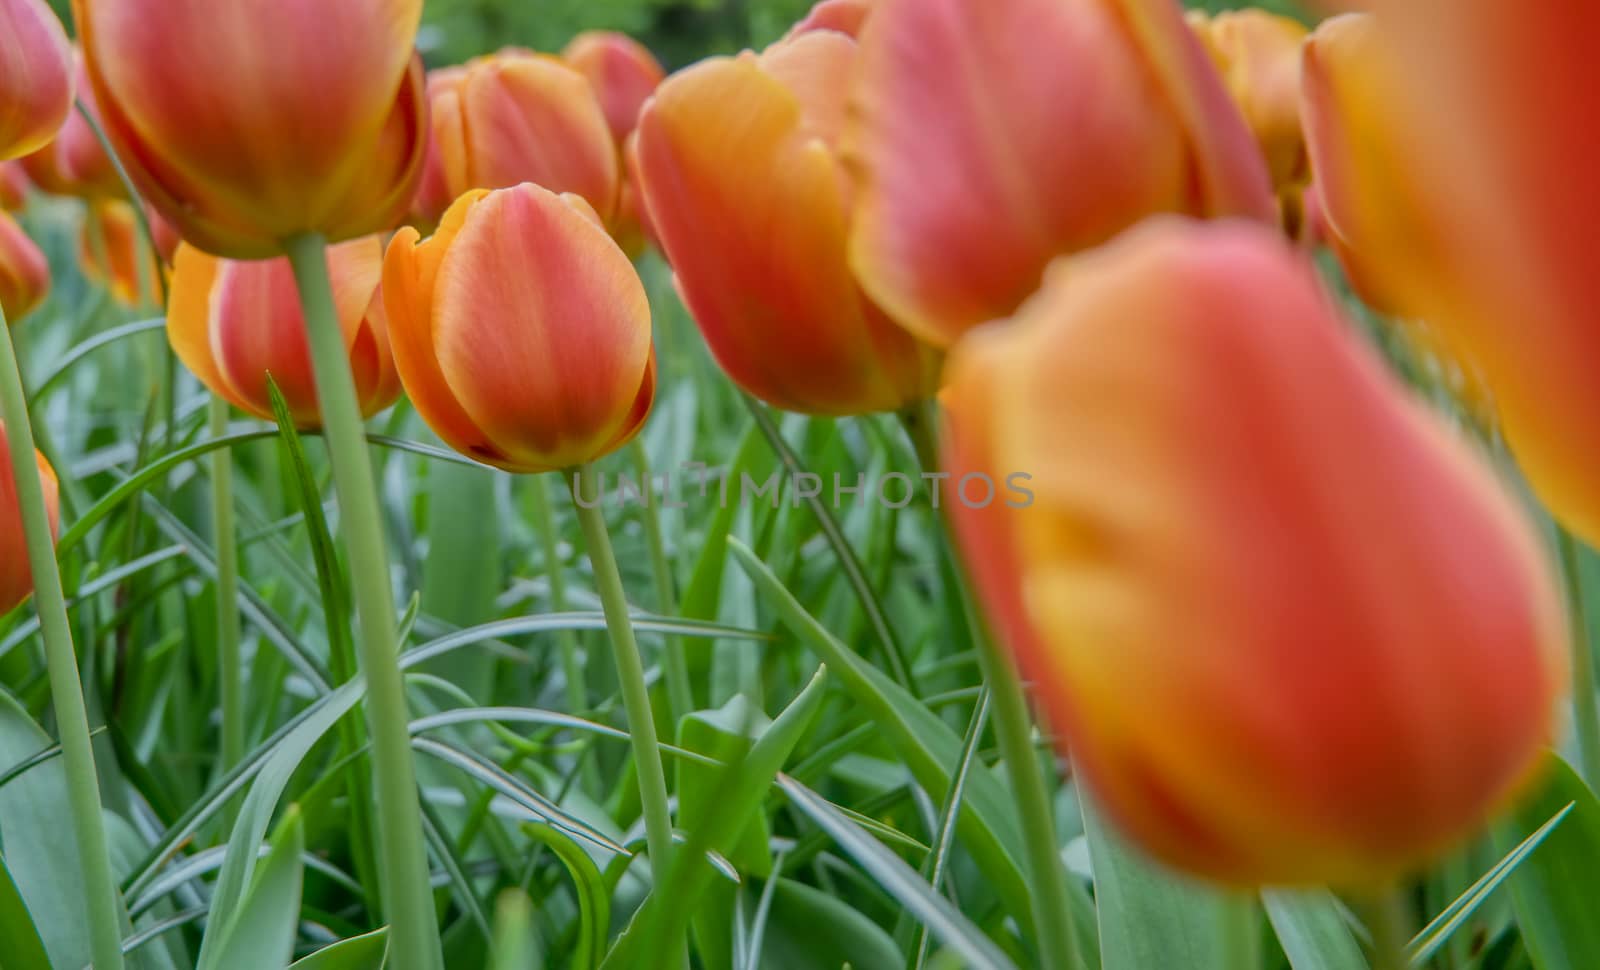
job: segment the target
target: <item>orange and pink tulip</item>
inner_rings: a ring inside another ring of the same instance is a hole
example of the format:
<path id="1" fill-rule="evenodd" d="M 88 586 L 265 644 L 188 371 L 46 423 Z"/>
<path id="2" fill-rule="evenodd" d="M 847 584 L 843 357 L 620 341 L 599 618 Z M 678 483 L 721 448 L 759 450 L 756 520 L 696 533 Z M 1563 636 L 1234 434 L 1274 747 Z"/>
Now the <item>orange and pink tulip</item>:
<path id="1" fill-rule="evenodd" d="M 1526 782 L 1558 727 L 1568 672 L 1563 605 L 1536 531 L 1488 465 L 1400 385 L 1339 317 L 1309 263 L 1275 232 L 1241 223 L 1205 225 L 1175 218 L 1150 222 L 1097 251 L 1062 262 L 1010 324 L 974 331 L 952 356 L 945 399 L 950 428 L 946 467 L 954 476 L 1028 474 L 1032 502 L 953 507 L 959 539 L 997 630 L 1036 685 L 1039 702 L 1089 789 L 1125 831 L 1160 859 L 1206 877 L 1238 885 L 1377 886 L 1433 859 L 1467 837 Z"/>
<path id="2" fill-rule="evenodd" d="M 159 300 L 159 280 L 172 253 L 152 253 L 147 245 L 133 205 L 121 199 L 107 198 L 91 201 L 80 233 L 78 253 L 81 267 L 86 278 L 105 287 L 118 302 L 126 306 L 137 306 L 143 301 Z M 160 222 L 160 216 L 146 212 L 154 230 Z M 162 235 L 157 231 L 158 246 Z"/>
<path id="3" fill-rule="evenodd" d="M 831 30 L 858 37 L 865 22 L 873 7 L 874 0 L 821 0 L 798 22 L 790 29 L 789 37 L 815 30 Z"/>
<path id="4" fill-rule="evenodd" d="M 287 258 L 259 261 L 233 261 L 215 257 L 184 243 L 175 255 L 167 326 L 169 341 L 180 360 L 208 389 L 246 412 L 270 420 L 273 416 L 268 379 L 276 384 L 294 420 L 302 428 L 318 428 L 322 422 L 298 289 Z M 382 272 L 382 243 L 376 235 L 329 246 L 326 254 L 335 307 L 344 337 L 361 412 L 368 418 L 395 403 L 401 390 L 394 361 L 380 287 Z"/>
<path id="5" fill-rule="evenodd" d="M 542 472 L 582 466 L 621 447 L 640 430 L 653 404 L 656 382 L 650 310 L 643 284 L 630 262 L 584 199 L 526 183 L 499 191 L 472 190 L 449 208 L 434 235 L 424 241 L 415 229 L 403 228 L 390 243 L 385 259 L 383 288 L 396 364 L 408 394 L 421 417 L 446 443 L 468 457 L 514 472 Z"/>
<path id="6" fill-rule="evenodd" d="M 636 176 L 629 162 L 628 147 L 634 135 L 640 110 L 664 78 L 663 68 L 647 48 L 625 35 L 609 31 L 590 31 L 578 35 L 563 51 L 563 60 L 585 75 L 602 106 L 619 152 L 621 185 L 615 214 L 611 227 L 613 236 L 630 256 L 637 256 L 654 237 L 641 208 Z"/>
<path id="7" fill-rule="evenodd" d="M 947 347 L 973 326 L 1010 315 L 1038 286 L 1045 266 L 1056 256 L 1096 246 L 1152 213 L 1276 218 L 1267 166 L 1211 62 L 1174 0 L 879 0 L 865 20 L 854 123 L 845 140 L 860 178 L 852 237 L 852 262 L 867 290 L 897 321 L 930 342 Z"/>
<path id="8" fill-rule="evenodd" d="M 41 303 L 48 294 L 51 281 L 48 261 L 39 248 L 7 213 L 0 211 L 0 308 L 7 323 L 13 327 Z"/>
<path id="9" fill-rule="evenodd" d="M 31 180 L 43 190 L 52 194 L 90 198 L 125 197 L 127 192 L 109 156 L 87 120 L 75 109 L 69 115 L 51 142 L 26 156 L 21 161 Z M 100 123 L 100 114 L 81 54 L 73 50 L 76 93 L 84 108 Z"/>
<path id="10" fill-rule="evenodd" d="M 858 54 L 855 42 L 841 32 L 813 31 L 776 44 L 763 53 L 709 59 L 667 79 L 642 114 L 635 155 L 646 207 L 684 298 L 720 365 L 741 388 L 779 407 L 810 413 L 843 415 L 900 409 L 928 396 L 937 384 L 938 355 L 898 328 L 863 292 L 847 263 L 853 184 L 837 149 Z"/>
<path id="11" fill-rule="evenodd" d="M 553 56 L 512 49 L 475 59 L 464 66 L 438 70 L 428 84 L 432 116 L 432 161 L 413 209 L 414 221 L 430 227 L 453 201 L 470 190 L 507 188 L 527 181 L 557 192 L 580 195 L 609 224 L 616 214 L 620 189 L 620 155 L 600 102 L 584 75 Z"/>
<path id="12" fill-rule="evenodd" d="M 67 37 L 59 19 L 43 0 L 0 0 L 0 89 L 0 160 L 15 158 L 38 149 L 51 140 L 69 115 L 73 98 L 72 65 Z"/>
<path id="13" fill-rule="evenodd" d="M 0 211 L 17 211 L 25 205 L 31 181 L 21 163 L 16 160 L 0 161 Z"/>
<path id="14" fill-rule="evenodd" d="M 226 3 L 164 3 L 151 0 L 76 0 L 74 10 L 90 78 L 106 131 L 142 194 L 190 243 L 220 256 L 259 259 L 281 253 L 287 240 L 313 232 L 338 242 L 390 228 L 402 220 L 414 194 L 426 146 L 427 116 L 422 67 L 413 49 L 422 0 L 236 0 Z"/>
<path id="15" fill-rule="evenodd" d="M 33 591 L 32 575 L 24 537 L 24 525 L 17 497 L 11 460 L 4 426 L 0 423 L 0 618 L 26 600 Z M 42 454 L 36 452 L 36 459 L 52 534 L 59 534 L 59 487 L 55 472 Z"/>

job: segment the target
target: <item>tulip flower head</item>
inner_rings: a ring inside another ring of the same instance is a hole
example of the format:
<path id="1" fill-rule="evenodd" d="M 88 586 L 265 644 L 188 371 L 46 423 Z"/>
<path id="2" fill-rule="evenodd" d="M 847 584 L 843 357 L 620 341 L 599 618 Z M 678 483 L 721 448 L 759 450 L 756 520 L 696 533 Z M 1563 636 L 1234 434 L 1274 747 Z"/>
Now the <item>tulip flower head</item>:
<path id="1" fill-rule="evenodd" d="M 52 194 L 87 198 L 126 197 L 126 189 L 102 143 L 85 117 L 74 109 L 49 143 L 21 159 L 30 179 L 43 190 Z M 80 50 L 73 49 L 75 87 L 84 109 L 100 124 L 100 115 Z"/>
<path id="2" fill-rule="evenodd" d="M 579 467 L 621 447 L 640 430 L 653 404 L 656 381 L 649 303 L 637 272 L 584 200 L 527 183 L 509 189 L 472 191 L 459 198 L 445 214 L 436 233 L 424 241 L 412 227 L 400 230 L 386 252 L 383 287 L 398 371 L 420 416 L 446 443 L 469 457 L 514 472 L 531 473 Z"/>
<path id="3" fill-rule="evenodd" d="M 665 77 L 664 70 L 651 52 L 641 44 L 626 35 L 611 31 L 587 31 L 576 36 L 562 52 L 562 59 L 585 76 L 600 101 L 613 137 L 619 148 L 636 127 L 639 110 Z"/>
<path id="4" fill-rule="evenodd" d="M 8 214 L 0 211 L 0 307 L 8 324 L 14 326 L 41 303 L 50 290 L 50 275 L 48 261 L 38 247 Z"/>
<path id="5" fill-rule="evenodd" d="M 952 475 L 1028 473 L 1035 500 L 1026 507 L 953 508 L 960 540 L 997 628 L 1038 686 L 1039 700 L 1086 784 L 1122 828 L 1156 856 L 1199 875 L 1235 884 L 1373 887 L 1432 859 L 1472 832 L 1526 780 L 1555 729 L 1566 680 L 1566 631 L 1560 597 L 1533 530 L 1491 470 L 1348 336 L 1309 265 L 1278 236 L 1260 227 L 1161 220 L 1062 265 L 1010 325 L 974 332 L 952 357 L 948 390 Z"/>
<path id="6" fill-rule="evenodd" d="M 817 30 L 774 45 L 761 54 L 712 58 L 668 78 L 641 115 L 635 156 L 647 210 L 687 304 L 722 368 L 745 390 L 777 406 L 802 412 L 840 415 L 900 409 L 927 396 L 936 384 L 938 364 L 936 354 L 896 327 L 862 291 L 847 265 L 852 183 L 836 150 L 848 103 L 848 85 L 857 61 L 857 46 L 846 34 Z"/>
<path id="7" fill-rule="evenodd" d="M 1154 212 L 1274 219 L 1275 211 L 1266 166 L 1240 113 L 1173 0 L 878 0 L 862 31 L 860 71 L 848 149 L 860 177 L 852 236 L 852 263 L 870 295 L 902 325 L 938 346 L 948 346 L 970 327 L 1009 315 L 1038 287 L 1044 268 L 1056 256 L 1095 246 Z"/>
<path id="8" fill-rule="evenodd" d="M 33 590 L 32 576 L 24 536 L 24 525 L 18 501 L 4 425 L 0 423 L 0 618 L 29 598 Z M 52 535 L 59 533 L 59 485 L 53 469 L 42 454 L 36 452 L 37 467 L 43 489 Z"/>
<path id="9" fill-rule="evenodd" d="M 225 3 L 136 0 L 75 0 L 76 19 L 90 78 L 107 133 L 142 194 L 196 247 L 229 258 L 262 258 L 280 254 L 288 239 L 314 232 L 338 242 L 395 226 L 409 207 L 422 166 L 427 132 L 423 72 L 413 49 L 422 0 L 231 0 Z"/>
<path id="10" fill-rule="evenodd" d="M 438 221 L 447 205 L 469 190 L 505 188 L 529 181 L 557 193 L 577 193 L 608 223 L 614 218 L 620 189 L 620 157 L 604 110 L 585 76 L 555 57 L 513 49 L 475 59 L 462 68 L 438 70 L 429 86 L 432 115 L 432 150 L 438 157 L 413 210 L 416 221 L 428 226 Z"/>
<path id="11" fill-rule="evenodd" d="M 67 38 L 59 19 L 43 0 L 0 0 L 0 99 L 0 161 L 25 155 L 48 142 L 67 118 L 73 99 L 72 69 Z"/>
<path id="12" fill-rule="evenodd" d="M 26 202 L 28 190 L 31 182 L 20 162 L 15 160 L 0 162 L 0 211 L 15 211 L 22 208 Z"/>
<path id="13" fill-rule="evenodd" d="M 297 426 L 314 429 L 322 423 L 298 290 L 287 257 L 264 261 L 234 261 L 217 258 L 184 243 L 175 255 L 167 326 L 169 341 L 180 360 L 209 389 L 244 411 L 270 420 L 273 416 L 268 378 L 277 385 Z M 369 417 L 392 405 L 400 393 L 381 292 L 382 243 L 375 235 L 328 247 L 327 260 L 334 299 L 363 415 Z"/>
<path id="14" fill-rule="evenodd" d="M 133 205 L 120 199 L 101 199 L 91 203 L 80 234 L 79 245 L 80 265 L 86 278 L 107 288 L 115 300 L 125 306 L 137 306 L 141 301 L 156 298 L 159 276 L 164 270 L 160 255 L 148 251 Z"/>

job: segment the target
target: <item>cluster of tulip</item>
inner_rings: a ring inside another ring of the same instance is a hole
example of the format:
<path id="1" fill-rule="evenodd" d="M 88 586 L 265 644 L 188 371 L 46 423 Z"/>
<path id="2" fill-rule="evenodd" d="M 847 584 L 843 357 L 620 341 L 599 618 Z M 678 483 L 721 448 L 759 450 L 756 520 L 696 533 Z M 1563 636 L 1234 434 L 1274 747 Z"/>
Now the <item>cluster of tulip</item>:
<path id="1" fill-rule="evenodd" d="M 1561 0 L 1562 15 L 1529 16 L 1493 0 L 1378 0 L 1315 28 L 1256 11 L 1186 19 L 1175 0 L 827 0 L 765 51 L 708 59 L 666 77 L 647 51 L 619 35 L 583 35 L 559 57 L 511 49 L 425 75 L 413 48 L 421 0 L 208 4 L 77 0 L 81 114 L 62 127 L 75 73 L 64 34 L 38 0 L 1 0 L 0 115 L 3 199 L 23 181 L 92 201 L 86 260 L 128 300 L 172 267 L 168 328 L 173 349 L 205 386 L 242 410 L 269 417 L 268 373 L 301 425 L 336 424 L 296 247 L 326 239 L 330 297 L 357 407 L 369 417 L 406 393 L 425 422 L 460 453 L 515 473 L 576 469 L 618 448 L 642 427 L 656 392 L 650 309 L 629 255 L 656 244 L 717 361 L 740 388 L 778 407 L 823 416 L 907 410 L 936 395 L 946 411 L 945 466 L 954 473 L 1028 471 L 1037 502 L 951 512 L 981 598 L 1091 792 L 1145 847 L 1177 866 L 1232 883 L 1376 884 L 1423 862 L 1462 838 L 1517 789 L 1556 729 L 1567 674 L 1565 617 L 1536 531 L 1488 463 L 1413 399 L 1347 327 L 1313 271 L 1310 250 L 1328 244 L 1373 308 L 1433 327 L 1481 384 L 1527 477 L 1561 523 L 1600 541 L 1600 336 L 1593 282 L 1600 194 L 1582 168 L 1600 156 L 1600 125 L 1536 125 L 1527 107 L 1585 99 L 1595 72 L 1583 45 L 1600 27 L 1600 6 Z M 43 259 L 9 219 L 0 219 L 0 303 L 15 322 L 48 284 Z M 163 237 L 184 241 L 145 265 L 130 196 L 88 120 L 100 125 Z M 10 552 L 0 567 L 0 609 L 28 590 Z"/>

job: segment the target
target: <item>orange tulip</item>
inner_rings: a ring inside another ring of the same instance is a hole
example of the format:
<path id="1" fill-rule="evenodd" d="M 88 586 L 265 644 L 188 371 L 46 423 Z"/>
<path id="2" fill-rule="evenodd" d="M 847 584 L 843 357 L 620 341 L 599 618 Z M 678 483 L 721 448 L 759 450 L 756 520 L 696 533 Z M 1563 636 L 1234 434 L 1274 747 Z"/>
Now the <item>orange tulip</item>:
<path id="1" fill-rule="evenodd" d="M 814 5 L 806 16 L 792 27 L 788 35 L 792 37 L 814 30 L 832 30 L 858 38 L 864 23 L 874 4 L 874 0 L 822 0 Z"/>
<path id="2" fill-rule="evenodd" d="M 153 0 L 75 0 L 77 26 L 105 129 L 142 193 L 194 246 L 235 259 L 278 255 L 288 239 L 315 231 L 337 242 L 389 228 L 402 218 L 415 190 L 426 143 L 426 111 L 421 64 L 412 51 L 422 0 L 232 0 L 226 3 L 164 3 Z"/>
<path id="3" fill-rule="evenodd" d="M 20 162 L 13 160 L 0 162 L 0 211 L 14 211 L 22 208 L 26 202 L 28 189 L 31 182 Z"/>
<path id="4" fill-rule="evenodd" d="M 0 210 L 0 308 L 7 323 L 13 326 L 40 304 L 50 290 L 50 276 L 48 262 L 37 246 L 10 216 Z"/>
<path id="5" fill-rule="evenodd" d="M 219 259 L 185 243 L 179 247 L 174 262 L 168 318 L 168 338 L 177 356 L 206 387 L 239 408 L 261 418 L 273 418 L 267 377 L 277 384 L 297 427 L 316 428 L 322 423 L 298 290 L 287 258 L 242 262 Z M 381 293 L 382 243 L 375 235 L 331 246 L 326 253 L 334 298 L 363 415 L 369 417 L 393 404 L 400 392 Z"/>
<path id="6" fill-rule="evenodd" d="M 610 31 L 587 31 L 576 36 L 562 52 L 563 60 L 587 78 L 602 106 L 615 141 L 620 146 L 635 128 L 640 108 L 665 77 L 664 71 L 652 53 L 641 44 L 626 35 Z"/>
<path id="7" fill-rule="evenodd" d="M 410 222 L 430 232 L 436 226 L 439 218 L 456 197 L 447 181 L 444 161 L 438 139 L 430 134 L 426 146 L 423 168 L 410 209 Z M 429 71 L 426 77 L 426 94 L 430 105 L 438 105 L 448 91 L 452 99 L 467 69 L 462 65 L 452 65 Z M 438 110 L 436 106 L 433 117 L 436 122 Z"/>
<path id="8" fill-rule="evenodd" d="M 1486 465 L 1351 339 L 1308 265 L 1269 231 L 1236 223 L 1203 226 L 1174 219 L 1155 222 L 1061 267 L 1009 327 L 978 331 L 953 354 L 948 392 L 952 476 L 1024 474 L 1033 500 L 976 504 L 986 491 L 974 482 L 952 512 L 980 591 L 1002 636 L 1016 652 L 1085 783 L 1123 828 L 1159 858 L 1204 876 L 1236 884 L 1372 886 L 1428 861 L 1470 833 L 1527 778 L 1555 729 L 1566 680 L 1566 632 L 1560 598 L 1532 527 Z"/>
<path id="9" fill-rule="evenodd" d="M 0 161 L 26 154 L 49 142 L 65 120 L 72 106 L 73 90 L 68 42 L 60 21 L 43 0 L 0 0 L 0 89 Z"/>
<path id="10" fill-rule="evenodd" d="M 835 149 L 846 111 L 849 81 L 858 55 L 855 43 L 843 34 L 818 30 L 775 45 L 763 54 L 711 59 L 670 77 L 642 113 L 636 154 L 646 207 L 687 304 L 720 364 L 740 387 L 781 408 L 820 414 L 850 414 L 899 409 L 930 394 L 936 379 L 936 355 L 897 328 L 862 292 L 846 263 L 852 185 Z"/>
<path id="11" fill-rule="evenodd" d="M 24 537 L 24 525 L 17 499 L 11 461 L 4 426 L 0 423 L 0 618 L 28 598 L 34 588 Z M 52 468 L 42 454 L 36 452 L 37 466 L 43 488 L 52 534 L 59 533 L 58 481 Z"/>
<path id="12" fill-rule="evenodd" d="M 132 205 L 119 199 L 103 199 L 92 202 L 85 218 L 79 241 L 79 261 L 86 278 L 105 287 L 117 301 L 126 306 L 140 305 L 142 287 L 144 300 L 156 299 L 157 274 L 164 272 L 159 256 L 148 251 Z"/>
<path id="13" fill-rule="evenodd" d="M 619 191 L 619 155 L 602 107 L 584 76 L 555 57 L 519 50 L 509 50 L 470 61 L 464 68 L 436 72 L 429 89 L 433 115 L 432 134 L 438 165 L 412 209 L 415 220 L 427 226 L 436 222 L 451 201 L 473 188 L 506 188 L 528 181 L 559 193 L 571 192 L 582 197 L 609 223 L 616 213 Z"/>
<path id="14" fill-rule="evenodd" d="M 1369 29 L 1385 38 L 1403 72 L 1382 87 L 1383 100 L 1359 105 L 1373 117 L 1386 109 L 1400 120 L 1368 137 L 1348 168 L 1370 196 L 1374 247 L 1360 255 L 1412 312 L 1433 320 L 1480 363 L 1497 406 L 1506 439 L 1540 498 L 1562 522 L 1592 544 L 1600 544 L 1600 385 L 1594 366 L 1600 355 L 1600 248 L 1594 244 L 1600 220 L 1600 186 L 1593 175 L 1600 162 L 1600 127 L 1595 124 L 1594 92 L 1600 81 L 1592 40 L 1600 26 L 1600 6 L 1586 0 L 1558 0 L 1532 5 L 1467 0 L 1374 1 L 1378 25 Z M 1401 187 L 1375 182 L 1377 164 L 1362 164 L 1380 153 L 1394 163 L 1389 178 Z M 1418 186 L 1410 205 L 1383 211 L 1382 202 Z M 1417 237 L 1445 242 L 1435 248 L 1412 246 Z"/>
<path id="15" fill-rule="evenodd" d="M 515 472 L 543 472 L 586 464 L 622 446 L 640 430 L 653 404 L 656 381 L 649 305 L 641 279 L 588 204 L 575 194 L 560 195 L 526 182 L 510 189 L 467 192 L 448 209 L 436 234 L 424 241 L 413 228 L 401 229 L 386 251 L 383 287 L 398 371 L 419 414 L 446 443 L 469 457 Z"/>
<path id="16" fill-rule="evenodd" d="M 1301 59 L 1308 28 L 1294 19 L 1251 8 L 1220 13 L 1209 17 L 1198 11 L 1190 12 L 1189 21 L 1219 69 L 1226 88 L 1240 109 L 1266 159 L 1286 229 L 1296 236 L 1301 225 L 1301 195 L 1310 178 L 1310 168 L 1300 117 Z"/>
<path id="17" fill-rule="evenodd" d="M 50 143 L 23 157 L 21 161 L 33 182 L 50 194 L 86 197 L 126 197 L 126 190 L 109 156 L 88 122 L 78 111 L 73 110 Z M 81 102 L 99 124 L 101 119 L 81 53 L 73 50 L 76 91 Z"/>
<path id="18" fill-rule="evenodd" d="M 864 27 L 856 122 L 848 138 L 861 175 L 852 242 L 852 261 L 868 292 L 900 323 L 934 344 L 946 347 L 972 326 L 1008 315 L 1039 286 L 1042 270 L 1055 256 L 1095 246 L 1151 213 L 1173 211 L 1208 216 L 1246 215 L 1270 221 L 1276 214 L 1264 161 L 1202 47 L 1172 0 L 879 0 Z"/>

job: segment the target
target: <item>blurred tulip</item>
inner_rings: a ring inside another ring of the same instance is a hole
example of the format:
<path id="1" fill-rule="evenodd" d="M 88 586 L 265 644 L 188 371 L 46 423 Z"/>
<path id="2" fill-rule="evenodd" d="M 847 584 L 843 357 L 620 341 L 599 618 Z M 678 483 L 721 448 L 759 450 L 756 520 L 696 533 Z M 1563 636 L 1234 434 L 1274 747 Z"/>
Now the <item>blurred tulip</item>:
<path id="1" fill-rule="evenodd" d="M 142 194 L 194 245 L 233 259 L 275 256 L 292 237 L 315 231 L 337 242 L 388 228 L 400 221 L 413 196 L 426 144 L 427 114 L 421 65 L 412 51 L 422 0 L 232 0 L 226 3 L 174 3 L 155 0 L 74 0 L 77 26 L 105 129 Z"/>
<path id="2" fill-rule="evenodd" d="M 72 107 L 73 89 L 68 42 L 61 22 L 43 0 L 0 0 L 0 99 L 0 161 L 24 155 L 47 143 L 61 126 Z"/>
<path id="3" fill-rule="evenodd" d="M 1477 0 L 1370 2 L 1403 73 L 1383 102 L 1399 115 L 1398 135 L 1408 139 L 1367 148 L 1368 158 L 1382 150 L 1392 158 L 1401 186 L 1432 190 L 1391 211 L 1370 209 L 1382 230 L 1384 250 L 1360 254 L 1414 312 L 1435 321 L 1480 361 L 1499 411 L 1506 439 L 1541 499 L 1562 522 L 1592 544 L 1600 544 L 1600 354 L 1600 251 L 1596 243 L 1600 214 L 1600 126 L 1594 93 L 1600 86 L 1600 62 L 1594 58 L 1594 38 L 1600 30 L 1600 6 L 1587 0 L 1558 0 L 1532 5 Z M 1449 244 L 1441 250 L 1407 251 L 1408 240 L 1431 233 Z"/>
<path id="4" fill-rule="evenodd" d="M 536 184 L 527 183 L 499 191 L 473 190 L 448 209 L 436 234 L 424 241 L 413 228 L 402 229 L 390 243 L 384 265 L 384 290 L 398 370 L 418 413 L 445 442 L 465 455 L 510 471 L 530 473 L 564 469 L 588 463 L 622 446 L 640 430 L 653 404 L 656 381 L 649 304 L 638 274 L 587 203 L 573 194 L 558 196 Z"/>
<path id="5" fill-rule="evenodd" d="M 14 326 L 41 303 L 50 290 L 50 275 L 48 261 L 38 247 L 9 215 L 0 210 L 0 307 L 8 324 Z"/>
<path id="6" fill-rule="evenodd" d="M 413 218 L 422 225 L 435 224 L 452 201 L 469 190 L 503 188 L 529 181 L 558 193 L 572 192 L 584 198 L 609 225 L 616 213 L 620 188 L 619 154 L 600 102 L 583 74 L 554 57 L 520 50 L 508 50 L 473 60 L 462 68 L 437 71 L 428 89 L 432 108 L 432 135 L 437 161 L 413 207 Z"/>
<path id="7" fill-rule="evenodd" d="M 852 261 L 867 290 L 898 322 L 935 344 L 948 346 L 970 327 L 1010 314 L 1038 287 L 1043 269 L 1055 256 L 1095 246 L 1152 213 L 1171 211 L 1207 216 L 1243 215 L 1271 221 L 1275 213 L 1266 165 L 1209 59 L 1172 0 L 879 0 L 864 28 L 856 113 L 848 144 L 861 176 L 852 241 Z"/>
<path id="8" fill-rule="evenodd" d="M 83 224 L 79 241 L 79 258 L 85 277 L 106 288 L 117 301 L 126 306 L 135 306 L 158 299 L 158 275 L 164 271 L 158 254 L 152 254 L 145 242 L 132 205 L 119 199 L 102 199 L 91 203 Z"/>
<path id="9" fill-rule="evenodd" d="M 4 425 L 0 423 L 0 618 L 29 598 L 33 590 L 31 571 L 24 538 L 24 527 L 17 497 Z M 42 454 L 36 452 L 37 466 L 43 488 L 52 533 L 59 533 L 59 487 L 55 473 Z"/>
<path id="10" fill-rule="evenodd" d="M 587 78 L 602 106 L 615 141 L 619 148 L 636 126 L 640 108 L 665 77 L 664 71 L 652 53 L 641 44 L 624 34 L 608 31 L 587 31 L 576 36 L 563 51 L 561 58 Z"/>
<path id="11" fill-rule="evenodd" d="M 850 414 L 899 409 L 930 395 L 937 379 L 937 355 L 897 328 L 861 291 L 846 262 L 852 185 L 835 149 L 844 120 L 857 48 L 846 35 L 818 30 L 775 45 L 762 54 L 710 59 L 668 78 L 641 115 L 637 157 L 646 207 L 688 306 L 721 366 L 743 389 L 781 408 L 819 414 Z"/>
<path id="12" fill-rule="evenodd" d="M 1084 782 L 1128 834 L 1165 861 L 1228 884 L 1375 886 L 1435 857 L 1472 832 L 1527 779 L 1556 728 L 1566 679 L 1566 633 L 1561 601 L 1534 531 L 1485 463 L 1414 400 L 1346 330 L 1307 264 L 1270 232 L 1241 224 L 1202 225 L 1159 220 L 1061 267 L 1008 327 L 977 331 L 952 357 L 948 390 L 952 476 L 1026 474 L 1032 502 L 952 503 L 959 536 L 998 631 L 1018 656 Z"/>
<path id="13" fill-rule="evenodd" d="M 168 338 L 177 356 L 207 388 L 244 411 L 271 420 L 272 414 L 268 377 L 276 383 L 297 426 L 311 429 L 322 424 L 298 290 L 287 258 L 264 261 L 234 261 L 215 258 L 186 243 L 178 248 L 174 263 L 168 319 Z M 401 390 L 393 358 L 381 291 L 382 243 L 375 235 L 328 247 L 327 258 L 334 300 L 347 348 L 362 414 L 368 418 L 393 404 Z"/>
<path id="14" fill-rule="evenodd" d="M 863 25 L 874 4 L 874 0 L 822 0 L 812 7 L 807 16 L 793 26 L 789 32 L 789 37 L 816 30 L 832 30 L 858 38 Z"/>
<path id="15" fill-rule="evenodd" d="M 1282 221 L 1290 236 L 1299 236 L 1302 212 L 1301 196 L 1311 176 L 1300 115 L 1302 49 L 1309 30 L 1297 20 L 1249 7 L 1208 16 L 1196 10 L 1189 13 L 1189 21 L 1219 69 L 1226 88 L 1241 111 L 1267 161 L 1269 173 L 1278 196 Z"/>
<path id="16" fill-rule="evenodd" d="M 0 211 L 14 211 L 22 208 L 26 201 L 28 189 L 31 182 L 20 162 L 13 160 L 0 162 Z"/>
<path id="17" fill-rule="evenodd" d="M 50 143 L 23 157 L 21 161 L 33 182 L 49 194 L 86 197 L 126 197 L 127 192 L 110 158 L 90 124 L 78 110 L 73 110 Z M 79 100 L 99 124 L 100 116 L 81 53 L 75 49 L 73 53 L 75 82 Z"/>
<path id="18" fill-rule="evenodd" d="M 456 197 L 446 179 L 445 166 L 438 139 L 430 133 L 426 146 L 423 167 L 410 209 L 410 220 L 424 230 L 431 231 L 437 224 L 439 218 Z M 429 71 L 426 77 L 426 96 L 432 108 L 431 121 L 437 125 L 438 106 L 447 95 L 453 99 L 467 68 L 462 65 L 451 65 Z"/>

